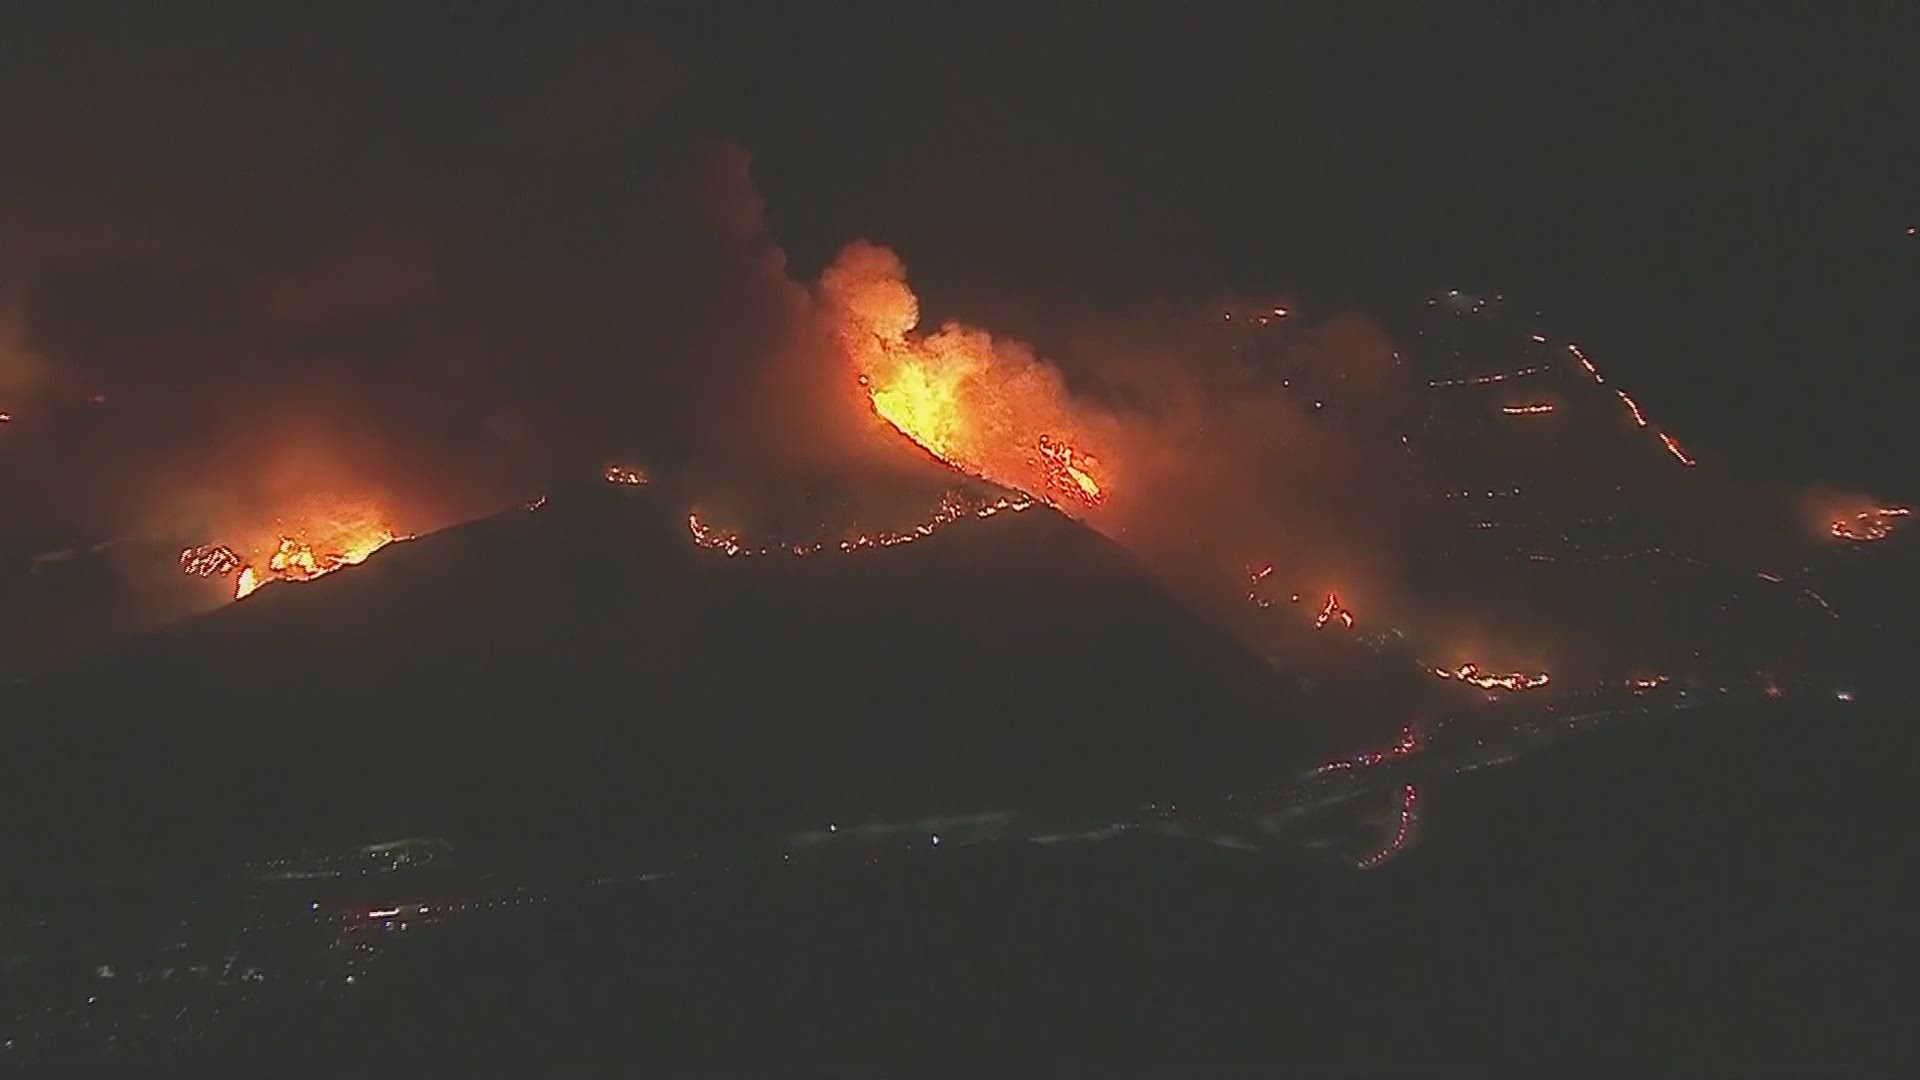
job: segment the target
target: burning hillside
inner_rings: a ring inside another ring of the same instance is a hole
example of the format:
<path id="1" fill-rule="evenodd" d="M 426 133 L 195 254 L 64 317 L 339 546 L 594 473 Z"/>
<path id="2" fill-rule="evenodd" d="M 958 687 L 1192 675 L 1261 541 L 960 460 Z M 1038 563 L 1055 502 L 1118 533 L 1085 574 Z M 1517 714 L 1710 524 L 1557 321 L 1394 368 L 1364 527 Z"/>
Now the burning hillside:
<path id="1" fill-rule="evenodd" d="M 904 270 L 890 251 L 868 245 L 853 245 L 823 276 L 819 291 L 833 324 L 834 336 L 876 414 L 928 452 L 964 473 L 1082 513 L 1104 503 L 1113 473 L 1111 454 L 1085 410 L 1070 401 L 1057 369 L 1041 362 L 1025 347 L 955 323 L 928 334 L 919 331 L 919 303 L 904 281 Z"/>
<path id="2" fill-rule="evenodd" d="M 386 545 L 412 537 L 397 533 L 378 509 L 361 499 L 311 498 L 302 501 L 307 512 L 297 517 L 278 519 L 264 531 L 270 536 L 241 549 L 219 542 L 183 549 L 178 560 L 181 571 L 189 576 L 205 578 L 234 577 L 234 600 L 244 599 L 260 588 L 276 581 L 305 582 L 363 562 Z"/>

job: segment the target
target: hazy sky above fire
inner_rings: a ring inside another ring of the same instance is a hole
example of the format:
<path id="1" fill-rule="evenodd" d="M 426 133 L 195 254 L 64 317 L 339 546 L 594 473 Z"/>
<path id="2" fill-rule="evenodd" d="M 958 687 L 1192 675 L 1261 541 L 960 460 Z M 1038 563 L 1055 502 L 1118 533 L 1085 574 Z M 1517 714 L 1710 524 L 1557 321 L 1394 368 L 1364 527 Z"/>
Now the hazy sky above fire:
<path id="1" fill-rule="evenodd" d="M 840 483 L 857 470 L 925 476 L 876 422 L 852 376 L 874 340 L 913 341 L 968 371 L 965 439 L 1001 479 L 1025 466 L 1040 436 L 1073 440 L 1108 480 L 1091 521 L 1185 584 L 1208 588 L 1254 561 L 1285 558 L 1302 585 L 1336 587 L 1359 614 L 1388 603 L 1419 532 L 1417 495 L 1445 484 L 1392 457 L 1392 339 L 1359 309 L 1330 301 L 1301 310 L 1289 360 L 1342 378 L 1377 413 L 1341 426 L 1251 382 L 1210 321 L 1220 308 L 1282 302 L 1285 291 L 1225 295 L 1259 245 L 1298 276 L 1318 263 L 1345 288 L 1371 255 L 1340 252 L 1340 227 L 1296 224 L 1331 215 L 1358 245 L 1380 243 L 1412 205 L 1368 218 L 1351 206 L 1341 133 L 1359 105 L 1255 91 L 1242 74 L 1121 81 L 1097 34 L 1076 25 L 1041 28 L 1023 44 L 973 25 L 941 56 L 877 30 L 745 35 L 707 27 L 532 26 L 529 14 L 422 20 L 349 6 L 316 26 L 200 12 L 164 20 L 54 19 L 0 52 L 0 98 L 10 103 L 0 212 L 0 407 L 16 414 L 0 469 L 7 504 L 45 510 L 7 523 L 67 543 L 130 527 L 215 539 L 316 491 L 380 497 L 408 532 L 486 511 L 623 455 L 696 471 L 746 508 Z M 1314 39 L 1353 44 L 1349 30 L 1306 25 L 1286 47 L 1300 63 Z M 1003 80 L 962 61 L 987 40 L 1007 53 Z M 1198 23 L 1169 38 L 1249 60 Z M 1162 50 L 1144 30 L 1111 55 L 1149 61 Z M 1180 134 L 1134 169 L 1113 149 L 1152 141 Z M 1296 179 L 1271 189 L 1230 160 Z M 1216 236 L 1238 220 L 1247 236 L 1229 251 Z M 1276 157 L 1221 158 L 1242 141 Z M 1195 268 L 1224 251 L 1216 276 Z"/>

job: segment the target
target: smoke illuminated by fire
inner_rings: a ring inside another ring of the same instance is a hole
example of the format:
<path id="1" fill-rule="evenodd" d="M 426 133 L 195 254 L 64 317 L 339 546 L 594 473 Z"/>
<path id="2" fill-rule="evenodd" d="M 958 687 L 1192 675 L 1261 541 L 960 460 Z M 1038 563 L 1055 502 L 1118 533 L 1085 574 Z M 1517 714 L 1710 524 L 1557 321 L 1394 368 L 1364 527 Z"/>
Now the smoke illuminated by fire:
<path id="1" fill-rule="evenodd" d="M 858 243 L 847 248 L 821 278 L 820 293 L 833 321 L 836 341 L 876 414 L 934 456 L 966 473 L 1058 505 L 1063 500 L 1091 509 L 1104 502 L 1110 482 L 1106 451 L 1090 451 L 1084 442 L 1094 436 L 1068 399 L 1058 373 L 1017 343 L 996 340 L 984 331 L 951 322 L 932 334 L 918 333 L 919 307 L 897 258 L 883 248 Z"/>
<path id="2" fill-rule="evenodd" d="M 1050 436 L 1042 434 L 1037 447 L 1041 460 L 1042 474 L 1049 488 L 1062 492 L 1090 506 L 1097 506 L 1103 501 L 1104 495 L 1099 485 L 1084 467 L 1090 464 L 1085 456 L 1081 456 L 1076 465 L 1074 448 L 1063 442 L 1055 443 Z"/>

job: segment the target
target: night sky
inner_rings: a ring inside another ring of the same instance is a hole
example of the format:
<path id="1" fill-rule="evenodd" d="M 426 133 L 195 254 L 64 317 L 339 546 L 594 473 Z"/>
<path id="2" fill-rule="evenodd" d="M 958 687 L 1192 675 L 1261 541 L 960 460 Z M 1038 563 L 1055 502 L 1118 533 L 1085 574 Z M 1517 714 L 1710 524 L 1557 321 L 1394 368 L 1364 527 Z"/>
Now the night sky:
<path id="1" fill-rule="evenodd" d="M 635 249 L 668 252 L 636 280 L 662 280 L 712 225 L 685 214 L 712 174 L 675 170 L 691 147 L 743 146 L 771 234 L 803 281 L 848 240 L 869 237 L 902 253 L 932 314 L 962 316 L 1046 346 L 1063 312 L 1271 288 L 1382 307 L 1455 286 L 1542 308 L 1555 332 L 1579 340 L 1702 449 L 1759 476 L 1826 480 L 1908 496 L 1895 447 L 1915 385 L 1915 269 L 1920 101 L 1909 61 L 1913 14 L 1699 17 L 1511 12 L 1493 19 L 1451 6 L 1335 13 L 1219 8 L 1122 15 L 1092 4 L 1027 12 L 859 6 L 827 14 L 554 12 L 485 5 L 345 5 L 284 20 L 214 4 L 183 14 L 135 5 L 15 12 L 0 57 L 10 151 L 0 187 L 0 280 L 49 363 L 164 335 L 112 326 L 136 316 L 108 278 L 167 263 L 222 279 L 141 301 L 210 340 L 125 361 L 161 379 L 260 329 L 214 296 L 293 275 L 333 304 L 408 291 L 416 264 L 469 267 L 493 258 L 516 272 L 462 294 L 468 307 L 494 307 L 509 292 L 579 298 L 625 271 Z M 343 329 L 361 357 L 449 346 L 430 319 L 386 339 L 380 326 Z M 587 353 L 637 331 L 616 325 L 567 345 Z M 466 328 L 513 365 L 509 332 Z M 557 301 L 547 325 L 585 324 Z M 644 389 L 667 394 L 686 379 L 667 375 Z M 531 315 L 519 345 L 541 338 Z"/>
<path id="2" fill-rule="evenodd" d="M 902 249 L 927 295 L 1040 310 L 1061 300 L 1120 303 L 1160 293 L 1289 286 L 1331 295 L 1418 296 L 1438 287 L 1500 293 L 1544 311 L 1557 331 L 1586 342 L 1700 440 L 1765 473 L 1898 483 L 1904 470 L 1879 458 L 1916 383 L 1916 240 L 1920 95 L 1908 58 L 1917 22 L 1824 13 L 1797 18 L 1512 12 L 1491 19 L 1456 5 L 1339 13 L 1217 6 L 1198 13 L 1119 18 L 1087 5 L 1038 17 L 878 18 L 845 26 L 753 24 L 747 38 L 704 44 L 724 114 L 752 148 L 777 229 L 799 261 L 822 257 L 850 233 L 877 237 Z"/>

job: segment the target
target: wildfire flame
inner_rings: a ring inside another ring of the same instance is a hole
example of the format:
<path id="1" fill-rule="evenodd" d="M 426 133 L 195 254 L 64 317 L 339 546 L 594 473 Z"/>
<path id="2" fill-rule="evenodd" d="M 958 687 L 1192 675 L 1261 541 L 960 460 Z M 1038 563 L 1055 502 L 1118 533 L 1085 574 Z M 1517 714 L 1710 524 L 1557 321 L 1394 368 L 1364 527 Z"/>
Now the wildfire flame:
<path id="1" fill-rule="evenodd" d="M 1273 601 L 1258 594 L 1260 583 L 1273 574 L 1275 568 L 1271 562 L 1258 567 L 1249 568 L 1248 572 L 1250 583 L 1247 598 L 1249 602 L 1255 606 L 1263 609 L 1271 607 Z"/>
<path id="2" fill-rule="evenodd" d="M 1110 485 L 1102 455 L 1086 447 L 1087 432 L 1071 407 L 1057 371 L 1022 348 L 970 327 L 951 323 L 930 334 L 917 332 L 920 309 L 897 260 L 882 249 L 862 245 L 849 249 L 822 278 L 822 294 L 837 317 L 838 340 L 874 413 L 930 453 L 960 471 L 1057 505 L 1063 501 L 1094 509 L 1105 501 Z"/>
<path id="3" fill-rule="evenodd" d="M 398 535 L 381 527 L 336 537 L 333 544 L 316 550 L 312 543 L 297 537 L 283 536 L 267 562 L 264 572 L 253 565 L 244 566 L 236 583 L 235 600 L 243 599 L 270 581 L 310 581 L 345 567 L 362 563 L 374 553 L 391 543 L 412 538 Z"/>
<path id="4" fill-rule="evenodd" d="M 1586 354 L 1575 344 L 1569 343 L 1566 347 L 1596 383 L 1602 384 L 1606 381 Z"/>
<path id="5" fill-rule="evenodd" d="M 183 573 L 198 577 L 214 577 L 223 576 L 240 568 L 242 564 L 241 557 L 226 545 L 210 544 L 183 549 L 178 563 Z"/>
<path id="6" fill-rule="evenodd" d="M 1088 463 L 1083 454 L 1076 465 L 1074 447 L 1063 442 L 1055 442 L 1050 435 L 1042 434 L 1038 442 L 1038 450 L 1042 460 L 1042 473 L 1048 486 L 1076 498 L 1090 506 L 1098 506 L 1105 498 L 1099 485 L 1082 466 Z"/>
<path id="7" fill-rule="evenodd" d="M 1552 413 L 1556 407 L 1549 401 L 1531 404 L 1506 406 L 1502 407 L 1502 412 L 1507 415 L 1532 415 Z"/>
<path id="8" fill-rule="evenodd" d="M 1675 439 L 1669 434 L 1663 432 L 1658 435 L 1660 440 L 1670 454 L 1680 461 L 1683 466 L 1692 467 L 1697 464 L 1695 460 L 1688 456 Z"/>
<path id="9" fill-rule="evenodd" d="M 1883 540 L 1890 535 L 1894 527 L 1894 519 L 1909 516 L 1912 510 L 1907 507 L 1880 507 L 1857 513 L 1850 517 L 1835 518 L 1829 525 L 1829 533 L 1833 538 L 1861 543 Z"/>
<path id="10" fill-rule="evenodd" d="M 1023 496 L 1001 497 L 988 502 L 980 502 L 955 493 L 945 497 L 930 516 L 906 529 L 861 533 L 835 543 L 823 540 L 777 542 L 752 545 L 735 533 L 708 525 L 695 511 L 688 514 L 688 528 L 695 545 L 731 557 L 761 557 L 785 553 L 798 558 L 828 551 L 836 551 L 844 554 L 910 543 L 930 536 L 942 526 L 967 517 L 986 519 L 1004 512 L 1022 512 L 1034 505 L 1034 501 Z"/>
<path id="11" fill-rule="evenodd" d="M 1411 756 L 1420 750 L 1419 736 L 1411 725 L 1403 725 L 1400 738 L 1395 744 L 1385 750 L 1363 752 L 1351 758 L 1343 758 L 1328 762 L 1314 770 L 1318 774 L 1372 767 L 1392 759 Z"/>
<path id="12" fill-rule="evenodd" d="M 1648 424 L 1642 412 L 1635 401 L 1625 391 L 1616 389 L 1616 393 L 1620 400 L 1624 403 L 1637 426 L 1645 428 Z"/>
<path id="13" fill-rule="evenodd" d="M 1342 606 L 1336 594 L 1330 591 L 1325 603 L 1315 618 L 1314 625 L 1316 629 L 1325 627 L 1331 622 L 1338 621 L 1347 629 L 1352 629 L 1355 624 L 1354 616 L 1349 610 Z"/>
<path id="14" fill-rule="evenodd" d="M 612 484 L 630 486 L 641 486 L 646 484 L 648 479 L 642 470 L 630 467 L 618 465 L 608 465 L 603 472 L 603 477 L 606 482 Z"/>
<path id="15" fill-rule="evenodd" d="M 1396 832 L 1385 847 L 1356 862 L 1356 869 L 1371 870 L 1383 864 L 1402 851 L 1410 838 L 1415 819 L 1415 808 L 1418 798 L 1418 792 L 1414 783 L 1403 784 L 1400 795 L 1400 805 Z"/>
<path id="16" fill-rule="evenodd" d="M 1455 680 L 1487 690 L 1502 690 L 1514 692 L 1546 686 L 1550 680 L 1549 674 L 1544 672 L 1533 674 L 1518 672 L 1499 674 L 1483 674 L 1475 663 L 1465 663 L 1454 669 L 1438 667 L 1430 669 L 1438 678 Z"/>

